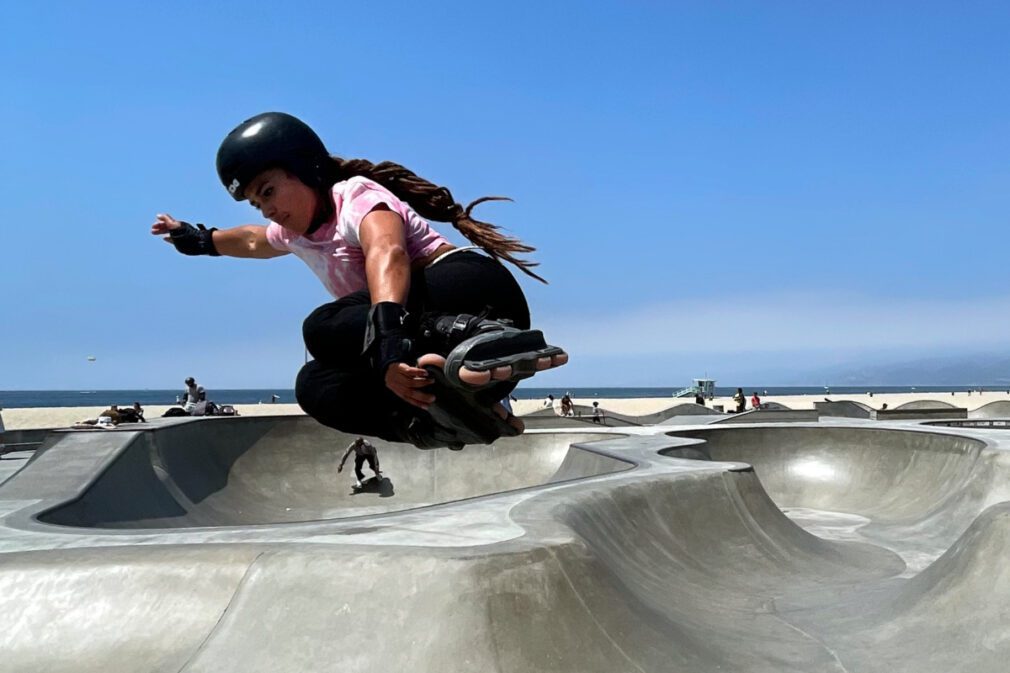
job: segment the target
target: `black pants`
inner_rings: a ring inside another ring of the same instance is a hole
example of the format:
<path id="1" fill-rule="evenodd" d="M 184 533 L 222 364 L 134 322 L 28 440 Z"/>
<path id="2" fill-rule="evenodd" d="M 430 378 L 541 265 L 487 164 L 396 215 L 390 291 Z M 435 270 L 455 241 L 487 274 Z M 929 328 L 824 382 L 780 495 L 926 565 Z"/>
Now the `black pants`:
<path id="1" fill-rule="evenodd" d="M 321 423 L 347 433 L 374 436 L 391 441 L 405 440 L 400 425 L 391 421 L 394 414 L 424 413 L 405 402 L 390 391 L 362 354 L 365 330 L 371 299 L 366 289 L 317 308 L 304 322 L 303 331 L 306 347 L 314 359 L 304 366 L 297 377 L 296 397 L 303 410 Z M 520 286 L 504 266 L 487 256 L 471 251 L 456 252 L 434 265 L 412 274 L 407 310 L 416 316 L 424 312 L 452 314 L 467 313 L 474 315 L 490 308 L 489 319 L 511 319 L 515 327 L 527 330 L 530 325 L 529 310 Z"/>
<path id="2" fill-rule="evenodd" d="M 358 481 L 361 482 L 365 479 L 364 475 L 362 471 L 363 464 L 367 461 L 370 469 L 377 474 L 378 471 L 375 456 L 369 455 L 364 455 L 356 454 L 355 459 L 355 474 Z"/>

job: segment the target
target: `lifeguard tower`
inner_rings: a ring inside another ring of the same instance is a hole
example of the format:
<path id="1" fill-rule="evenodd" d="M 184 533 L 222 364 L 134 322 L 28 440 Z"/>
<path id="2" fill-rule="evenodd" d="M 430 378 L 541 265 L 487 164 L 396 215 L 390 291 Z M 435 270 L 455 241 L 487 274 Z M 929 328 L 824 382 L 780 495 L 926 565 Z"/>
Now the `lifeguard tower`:
<path id="1" fill-rule="evenodd" d="M 700 395 L 704 398 L 710 400 L 714 398 L 714 392 L 716 380 L 704 378 L 695 378 L 693 386 L 685 388 L 677 392 L 672 396 L 676 397 L 695 396 Z"/>

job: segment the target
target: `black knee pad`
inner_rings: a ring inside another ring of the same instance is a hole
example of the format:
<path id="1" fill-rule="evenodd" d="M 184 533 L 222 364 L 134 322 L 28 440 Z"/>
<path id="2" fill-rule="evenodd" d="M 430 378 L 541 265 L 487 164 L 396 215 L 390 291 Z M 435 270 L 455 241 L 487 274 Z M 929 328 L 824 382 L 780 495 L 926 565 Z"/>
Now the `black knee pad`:
<path id="1" fill-rule="evenodd" d="M 317 308 L 304 319 L 302 326 L 303 341 L 308 351 L 315 357 L 320 351 L 316 346 L 322 337 L 321 333 L 321 328 L 324 318 L 327 313 L 328 306 L 322 306 Z"/>
<path id="2" fill-rule="evenodd" d="M 319 386 L 315 382 L 319 368 L 319 364 L 315 359 L 305 364 L 298 373 L 295 384 L 295 394 L 296 400 L 300 407 L 304 411 L 309 415 L 315 417 L 313 411 L 317 406 L 317 401 L 320 394 Z"/>
<path id="3" fill-rule="evenodd" d="M 344 398 L 350 398 L 354 393 L 350 386 L 334 386 L 326 367 L 315 359 L 303 365 L 297 376 L 295 386 L 295 394 L 296 400 L 303 411 L 323 424 L 345 432 L 354 432 L 350 427 L 356 415 L 353 409 L 349 408 Z"/>

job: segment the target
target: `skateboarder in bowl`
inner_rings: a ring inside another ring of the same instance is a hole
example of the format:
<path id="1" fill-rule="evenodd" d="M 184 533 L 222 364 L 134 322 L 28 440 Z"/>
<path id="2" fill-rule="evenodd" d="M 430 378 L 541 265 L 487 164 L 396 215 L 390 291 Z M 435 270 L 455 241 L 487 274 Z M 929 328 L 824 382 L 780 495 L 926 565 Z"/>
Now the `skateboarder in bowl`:
<path id="1" fill-rule="evenodd" d="M 344 467 L 345 462 L 351 453 L 355 452 L 355 473 L 357 481 L 354 487 L 356 491 L 363 488 L 364 474 L 362 471 L 363 464 L 367 461 L 370 469 L 374 472 L 375 478 L 377 482 L 382 480 L 382 476 L 379 466 L 379 462 L 376 448 L 364 438 L 359 436 L 349 445 L 339 464 L 337 472 L 341 473 Z"/>

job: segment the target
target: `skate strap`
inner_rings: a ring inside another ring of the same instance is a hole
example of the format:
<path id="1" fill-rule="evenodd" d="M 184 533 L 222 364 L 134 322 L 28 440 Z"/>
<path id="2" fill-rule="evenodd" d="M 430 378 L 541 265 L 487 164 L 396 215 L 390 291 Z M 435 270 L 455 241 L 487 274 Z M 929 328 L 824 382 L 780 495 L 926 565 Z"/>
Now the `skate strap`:
<path id="1" fill-rule="evenodd" d="M 455 319 L 450 329 L 450 334 L 452 335 L 465 333 L 470 323 L 474 316 L 466 314 L 460 314 Z"/>

